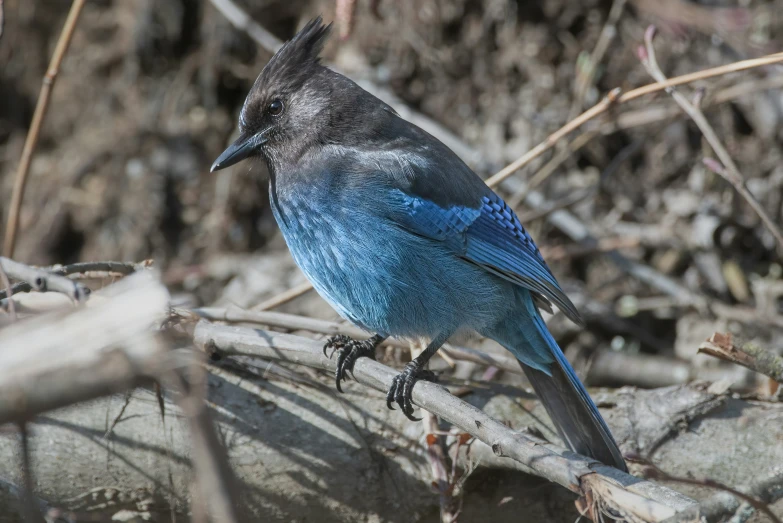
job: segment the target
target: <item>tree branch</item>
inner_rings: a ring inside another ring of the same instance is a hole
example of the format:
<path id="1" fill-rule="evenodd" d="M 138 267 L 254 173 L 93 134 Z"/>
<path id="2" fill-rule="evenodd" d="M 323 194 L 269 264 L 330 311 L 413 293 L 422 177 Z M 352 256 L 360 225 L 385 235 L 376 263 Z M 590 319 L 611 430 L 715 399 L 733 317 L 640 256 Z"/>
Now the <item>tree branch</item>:
<path id="1" fill-rule="evenodd" d="M 491 446 L 496 455 L 514 459 L 532 473 L 557 483 L 579 494 L 600 495 L 607 504 L 621 513 L 632 514 L 650 521 L 661 521 L 694 504 L 693 500 L 659 485 L 634 477 L 598 463 L 528 434 L 517 432 L 487 415 L 479 409 L 460 400 L 438 385 L 427 382 L 418 382 L 413 391 L 413 402 Z M 270 360 L 285 361 L 334 372 L 336 362 L 322 355 L 322 343 L 304 338 L 267 331 L 216 325 L 201 319 L 191 329 L 195 343 L 214 359 L 230 356 L 258 357 Z M 361 358 L 356 363 L 353 374 L 360 383 L 384 392 L 388 389 L 396 373 L 393 369 L 367 358 Z"/>
<path id="2" fill-rule="evenodd" d="M 645 34 L 645 47 L 639 47 L 639 57 L 650 75 L 661 85 L 665 85 L 665 89 L 682 109 L 695 123 L 722 163 L 724 168 L 714 168 L 713 170 L 731 184 L 753 209 L 775 238 L 778 244 L 778 249 L 783 252 L 783 233 L 761 204 L 749 190 L 742 174 L 716 133 L 700 109 L 682 94 L 674 90 L 672 86 L 658 65 L 653 44 L 653 40 L 655 33 L 655 27 L 650 25 Z"/>
<path id="3" fill-rule="evenodd" d="M 739 346 L 734 344 L 730 333 L 714 333 L 710 338 L 699 346 L 698 351 L 742 366 L 767 376 L 783 385 L 783 358 L 765 349 L 749 343 Z"/>
<path id="4" fill-rule="evenodd" d="M 727 492 L 723 485 L 719 485 L 714 482 L 707 485 L 720 491 L 695 506 L 691 507 L 668 519 L 663 523 L 689 523 L 695 521 L 705 521 L 709 523 L 716 523 L 720 521 L 724 521 L 724 517 L 737 512 L 741 507 L 740 499 L 749 497 L 754 500 L 755 504 L 761 503 L 765 505 L 770 505 L 783 498 L 783 472 L 777 471 L 746 487 L 738 487 Z M 691 478 L 685 478 L 689 481 L 693 481 L 697 484 L 705 484 Z M 742 493 L 741 497 L 735 496 L 737 492 Z M 773 522 L 778 517 L 773 514 Z"/>
<path id="5" fill-rule="evenodd" d="M 67 295 L 69 298 L 78 303 L 85 301 L 90 293 L 90 289 L 83 285 L 67 278 L 44 270 L 31 267 L 4 257 L 0 257 L 0 264 L 10 279 L 22 280 L 28 284 L 31 290 L 35 290 L 39 292 L 53 291 Z M 0 295 L 0 299 L 5 298 L 6 290 Z M 16 288 L 13 288 L 13 292 L 23 292 Z"/>
<path id="6" fill-rule="evenodd" d="M 251 311 L 238 308 L 229 308 L 205 307 L 191 310 L 200 317 L 212 321 L 217 321 L 255 323 L 273 327 L 291 330 L 303 330 L 328 335 L 343 334 L 356 339 L 364 339 L 368 337 L 368 333 L 351 324 L 334 322 L 290 314 L 264 311 Z M 494 366 L 509 372 L 521 374 L 522 372 L 516 359 L 500 354 L 491 354 L 477 350 L 463 347 L 449 345 L 440 349 L 454 359 Z M 384 345 L 405 349 L 409 349 L 411 345 L 403 340 L 389 339 L 385 340 Z M 188 311 L 178 310 L 177 313 L 187 315 Z"/>
<path id="7" fill-rule="evenodd" d="M 19 224 L 19 220 L 25 187 L 33 153 L 36 147 L 54 84 L 58 74 L 60 65 L 70 44 L 79 16 L 86 0 L 74 0 L 61 33 L 47 71 L 44 77 L 30 128 L 26 138 L 19 166 L 14 183 L 4 242 L 4 254 L 9 257 L 13 256 Z"/>
<path id="8" fill-rule="evenodd" d="M 106 290 L 107 298 L 100 307 L 80 308 L 69 314 L 56 313 L 14 323 L 0 331 L 0 409 L 0 425 L 13 421 L 25 421 L 40 413 L 135 387 L 156 375 L 158 366 L 169 354 L 148 328 L 165 314 L 169 296 L 165 289 L 152 276 L 143 273 L 123 280 Z"/>
<path id="9" fill-rule="evenodd" d="M 34 269 L 31 270 L 44 272 L 49 278 L 51 275 L 62 276 L 67 276 L 75 274 L 83 274 L 87 276 L 92 276 L 99 272 L 101 277 L 114 275 L 119 276 L 129 275 L 134 273 L 151 267 L 151 261 L 147 260 L 139 263 L 133 263 L 106 261 L 92 262 L 84 262 L 68 265 Z M 35 290 L 34 286 L 26 281 L 13 285 L 12 289 L 12 293 L 28 292 Z M 7 289 L 0 290 L 0 300 L 8 298 Z"/>

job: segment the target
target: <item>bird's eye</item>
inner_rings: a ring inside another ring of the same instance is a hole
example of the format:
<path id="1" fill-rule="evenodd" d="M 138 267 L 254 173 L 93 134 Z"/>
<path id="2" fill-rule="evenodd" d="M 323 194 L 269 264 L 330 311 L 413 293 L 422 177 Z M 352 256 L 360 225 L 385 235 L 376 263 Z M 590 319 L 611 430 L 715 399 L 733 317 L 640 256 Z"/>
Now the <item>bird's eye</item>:
<path id="1" fill-rule="evenodd" d="M 282 114 L 284 106 L 281 100 L 275 98 L 268 106 L 268 111 L 270 115 L 274 116 L 278 116 Z"/>

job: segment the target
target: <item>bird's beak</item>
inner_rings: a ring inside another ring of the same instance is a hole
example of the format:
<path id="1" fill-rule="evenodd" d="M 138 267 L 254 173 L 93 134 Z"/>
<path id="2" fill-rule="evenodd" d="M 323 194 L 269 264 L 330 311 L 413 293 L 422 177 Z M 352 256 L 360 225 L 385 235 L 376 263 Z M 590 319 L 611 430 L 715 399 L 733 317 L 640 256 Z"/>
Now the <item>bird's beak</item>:
<path id="1" fill-rule="evenodd" d="M 212 166 L 210 171 L 213 172 L 220 170 L 235 164 L 245 159 L 253 153 L 259 145 L 263 144 L 266 140 L 262 135 L 256 134 L 243 134 L 225 150 L 215 161 Z"/>

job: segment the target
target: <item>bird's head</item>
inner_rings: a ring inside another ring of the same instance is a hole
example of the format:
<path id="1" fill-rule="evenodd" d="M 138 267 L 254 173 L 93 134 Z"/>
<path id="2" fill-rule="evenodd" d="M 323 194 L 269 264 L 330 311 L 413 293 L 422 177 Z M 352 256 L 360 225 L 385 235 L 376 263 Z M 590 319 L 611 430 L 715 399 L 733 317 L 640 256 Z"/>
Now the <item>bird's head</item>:
<path id="1" fill-rule="evenodd" d="M 223 169 L 247 158 L 262 156 L 271 163 L 287 156 L 296 157 L 306 147 L 323 140 L 324 134 L 333 121 L 334 105 L 339 99 L 335 100 L 334 92 L 341 79 L 347 80 L 320 64 L 319 56 L 332 25 L 324 25 L 319 17 L 310 22 L 289 41 L 284 44 L 266 65 L 256 80 L 245 101 L 239 117 L 240 136 L 217 159 L 212 166 L 211 171 Z"/>

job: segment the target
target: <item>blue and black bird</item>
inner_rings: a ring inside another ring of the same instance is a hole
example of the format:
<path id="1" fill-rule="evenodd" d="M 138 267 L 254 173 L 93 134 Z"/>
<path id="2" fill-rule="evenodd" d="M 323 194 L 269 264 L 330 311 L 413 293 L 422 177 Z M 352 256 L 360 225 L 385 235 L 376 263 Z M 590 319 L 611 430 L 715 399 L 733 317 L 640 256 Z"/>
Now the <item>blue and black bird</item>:
<path id="1" fill-rule="evenodd" d="M 573 450 L 625 471 L 624 460 L 604 420 L 547 328 L 539 311 L 555 305 L 571 320 L 581 325 L 579 313 L 560 287 L 532 239 L 509 206 L 442 142 L 403 119 L 390 107 L 348 79 L 321 64 L 318 57 L 331 28 L 315 18 L 277 52 L 261 72 L 248 95 L 239 118 L 240 137 L 212 164 L 213 172 L 248 158 L 263 158 L 269 168 L 271 208 L 294 259 L 316 289 L 342 316 L 375 335 L 363 342 L 340 336 L 329 339 L 326 347 L 338 350 L 337 388 L 359 356 L 374 356 L 375 348 L 387 337 L 426 338 L 430 345 L 397 375 L 386 399 L 390 409 L 394 401 L 412 419 L 411 393 L 416 380 L 431 378 L 424 365 L 455 332 L 470 330 L 497 341 L 517 358 L 567 445 Z"/>

